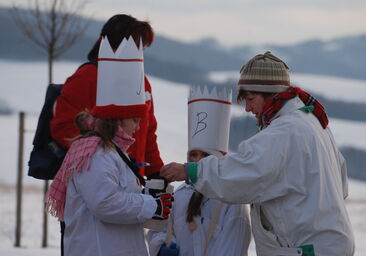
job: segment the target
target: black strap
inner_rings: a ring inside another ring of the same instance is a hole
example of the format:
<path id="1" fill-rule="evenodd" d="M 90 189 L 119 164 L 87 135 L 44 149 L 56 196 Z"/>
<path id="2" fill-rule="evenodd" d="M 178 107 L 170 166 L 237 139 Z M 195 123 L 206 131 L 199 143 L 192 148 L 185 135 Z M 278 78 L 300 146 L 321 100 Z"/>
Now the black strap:
<path id="1" fill-rule="evenodd" d="M 145 186 L 145 179 L 140 175 L 138 167 L 134 165 L 134 160 L 133 162 L 131 157 L 131 159 L 128 158 L 114 142 L 112 142 L 117 152 L 123 160 L 128 166 L 132 171 L 138 179 L 141 185 Z M 83 135 L 96 136 L 101 137 L 101 136 L 98 132 L 94 131 L 86 130 L 82 130 L 81 133 Z"/>
<path id="2" fill-rule="evenodd" d="M 144 178 L 140 175 L 139 170 L 133 163 L 121 150 L 115 143 L 114 145 L 116 150 L 125 163 L 126 163 L 135 175 L 139 180 L 140 183 L 145 186 L 145 182 Z"/>

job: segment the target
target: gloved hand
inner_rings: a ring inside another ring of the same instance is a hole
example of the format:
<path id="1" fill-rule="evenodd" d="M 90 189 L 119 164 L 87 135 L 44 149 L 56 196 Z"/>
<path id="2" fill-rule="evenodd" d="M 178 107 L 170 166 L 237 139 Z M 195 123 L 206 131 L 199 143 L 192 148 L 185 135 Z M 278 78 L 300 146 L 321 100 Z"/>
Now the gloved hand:
<path id="1" fill-rule="evenodd" d="M 179 248 L 177 248 L 176 244 L 172 242 L 170 246 L 171 247 L 167 247 L 164 243 L 161 247 L 159 251 L 158 256 L 178 256 L 179 254 Z"/>
<path id="2" fill-rule="evenodd" d="M 147 187 L 143 188 L 142 192 L 143 194 L 147 194 L 153 196 L 154 198 L 158 198 L 160 195 L 165 194 L 166 194 L 166 191 L 164 190 L 156 189 L 146 188 Z"/>
<path id="3" fill-rule="evenodd" d="M 161 194 L 160 196 L 156 198 L 157 208 L 153 216 L 153 219 L 163 220 L 168 219 L 172 205 L 172 201 L 174 201 L 172 194 L 168 193 L 163 193 L 165 194 Z"/>
<path id="4" fill-rule="evenodd" d="M 166 191 L 168 184 L 166 180 L 160 177 L 152 179 L 148 179 L 147 178 L 145 187 L 142 191 L 143 194 L 148 194 L 154 197 L 157 197 L 161 195 L 162 194 L 166 193 Z M 158 185 L 157 186 L 156 182 L 157 182 L 161 183 Z M 155 184 L 156 185 L 152 185 L 151 182 L 155 183 Z M 159 187 L 160 185 L 160 189 Z M 152 188 L 153 187 L 155 188 Z"/>

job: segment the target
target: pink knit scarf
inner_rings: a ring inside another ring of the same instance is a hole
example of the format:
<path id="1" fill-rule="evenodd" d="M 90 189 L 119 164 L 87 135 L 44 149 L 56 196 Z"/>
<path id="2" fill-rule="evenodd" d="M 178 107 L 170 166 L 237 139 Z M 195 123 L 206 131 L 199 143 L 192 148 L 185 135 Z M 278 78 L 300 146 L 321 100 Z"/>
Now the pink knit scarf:
<path id="1" fill-rule="evenodd" d="M 73 142 L 64 160 L 51 185 L 46 198 L 46 211 L 57 218 L 62 222 L 64 219 L 64 212 L 67 190 L 67 186 L 70 180 L 76 172 L 89 171 L 92 157 L 95 153 L 102 138 L 95 136 L 88 137 L 79 139 Z M 113 141 L 118 145 L 122 151 L 126 152 L 129 146 L 135 142 L 135 139 L 130 136 L 119 126 Z"/>

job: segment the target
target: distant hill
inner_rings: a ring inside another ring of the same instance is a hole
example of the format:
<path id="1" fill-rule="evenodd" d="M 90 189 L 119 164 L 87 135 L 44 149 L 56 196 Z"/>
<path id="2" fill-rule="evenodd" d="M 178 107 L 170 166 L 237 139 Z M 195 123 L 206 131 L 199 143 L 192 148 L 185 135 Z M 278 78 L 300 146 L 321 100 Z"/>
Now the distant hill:
<path id="1" fill-rule="evenodd" d="M 363 64 L 366 57 L 366 34 L 348 37 L 339 38 L 327 41 L 314 40 L 288 46 L 268 46 L 267 48 L 278 54 L 279 56 L 283 56 L 286 60 L 290 67 L 292 72 L 318 74 L 352 78 L 361 79 L 366 79 L 366 70 Z"/>
<path id="2" fill-rule="evenodd" d="M 313 40 L 291 45 L 280 46 L 276 45 L 248 45 L 227 49 L 221 46 L 212 39 L 208 39 L 193 43 L 187 43 L 157 35 L 154 44 L 146 50 L 145 56 L 147 60 L 151 58 L 150 63 L 161 63 L 165 70 L 161 73 L 170 74 L 169 66 L 176 73 L 184 74 L 185 82 L 196 83 L 205 78 L 205 72 L 223 70 L 239 70 L 243 63 L 256 54 L 269 50 L 287 61 L 292 71 L 296 72 L 337 76 L 361 79 L 366 79 L 364 64 L 366 57 L 366 34 L 357 36 L 340 38 L 327 41 Z M 0 58 L 7 59 L 30 61 L 45 59 L 45 55 L 24 37 L 20 32 L 11 19 L 8 8 L 0 8 L 0 33 L 4 36 L 0 37 Z M 63 60 L 73 60 L 84 61 L 89 50 L 97 38 L 104 21 L 92 20 L 83 38 L 62 57 Z M 191 79 L 190 71 L 197 70 Z M 147 66 L 148 73 L 151 66 Z"/>
<path id="3" fill-rule="evenodd" d="M 235 102 L 236 81 L 230 81 L 220 84 L 214 83 L 207 78 L 208 72 L 220 70 L 239 70 L 243 63 L 257 53 L 261 53 L 266 49 L 271 50 L 276 54 L 286 59 L 293 72 L 320 74 L 355 78 L 366 79 L 366 74 L 364 66 L 364 59 L 366 59 L 366 35 L 336 39 L 328 42 L 316 41 L 310 41 L 289 46 L 259 46 L 246 46 L 238 47 L 228 50 L 221 46 L 213 39 L 208 39 L 193 43 L 187 43 L 157 35 L 154 44 L 145 50 L 145 73 L 172 81 L 188 84 L 192 86 L 206 84 L 210 86 L 218 85 L 232 88 Z M 12 20 L 8 8 L 0 8 L 0 35 L 0 59 L 18 60 L 25 61 L 46 60 L 46 56 L 36 46 L 23 36 Z M 80 41 L 66 52 L 61 60 L 68 60 L 84 62 L 89 51 L 99 34 L 104 21 L 89 20 L 89 26 Z M 355 120 L 366 121 L 366 104 L 354 104 L 322 99 L 332 117 Z"/>
<path id="4" fill-rule="evenodd" d="M 46 60 L 46 56 L 44 52 L 36 46 L 28 39 L 25 37 L 14 23 L 12 19 L 8 8 L 0 8 L 0 32 L 7 36 L 0 37 L 0 59 L 6 59 L 20 61 L 39 61 Z M 145 71 L 150 74 L 170 80 L 180 82 L 196 84 L 205 82 L 206 72 L 194 65 L 188 65 L 183 62 L 178 62 L 173 58 L 166 58 L 166 53 L 157 54 L 154 47 L 150 47 L 145 52 Z M 59 60 L 65 60 L 85 62 L 89 51 L 98 37 L 104 21 L 88 20 L 81 18 L 85 22 L 89 21 L 89 25 L 84 33 L 83 37 L 62 56 Z M 157 35 L 155 45 L 157 45 L 160 40 L 164 40 Z M 178 45 L 179 41 L 172 41 Z M 22 10 L 24 13 L 28 10 Z M 159 52 L 162 50 L 156 50 Z"/>

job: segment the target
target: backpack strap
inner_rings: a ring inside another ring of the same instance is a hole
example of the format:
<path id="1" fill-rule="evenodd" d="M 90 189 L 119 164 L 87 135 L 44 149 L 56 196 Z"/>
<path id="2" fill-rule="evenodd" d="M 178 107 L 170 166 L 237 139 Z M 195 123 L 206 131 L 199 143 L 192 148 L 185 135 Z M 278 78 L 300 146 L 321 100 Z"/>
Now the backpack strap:
<path id="1" fill-rule="evenodd" d="M 134 163 L 133 159 L 128 158 L 115 143 L 113 143 L 117 152 L 120 156 L 124 162 L 125 162 L 135 175 L 138 179 L 141 184 L 145 186 L 145 179 L 140 175 L 139 170 L 134 164 Z"/>
<path id="2" fill-rule="evenodd" d="M 145 187 L 145 179 L 139 174 L 139 170 L 134 163 L 135 162 L 133 158 L 129 159 L 113 141 L 112 142 L 117 152 L 122 159 L 128 166 L 139 180 L 140 184 L 144 185 Z M 101 136 L 98 132 L 94 131 L 85 130 L 80 132 L 82 133 L 80 134 L 86 135 L 86 134 L 90 136 L 96 136 L 101 137 Z"/>

